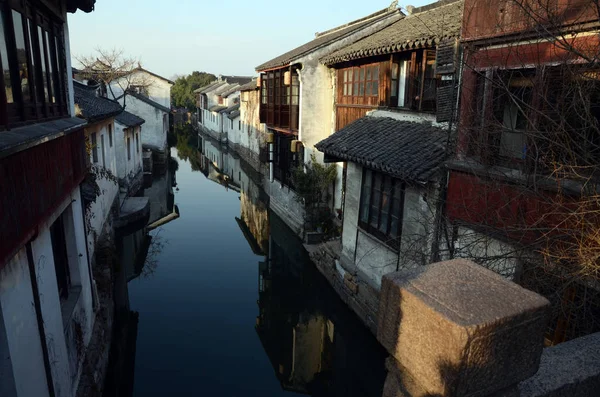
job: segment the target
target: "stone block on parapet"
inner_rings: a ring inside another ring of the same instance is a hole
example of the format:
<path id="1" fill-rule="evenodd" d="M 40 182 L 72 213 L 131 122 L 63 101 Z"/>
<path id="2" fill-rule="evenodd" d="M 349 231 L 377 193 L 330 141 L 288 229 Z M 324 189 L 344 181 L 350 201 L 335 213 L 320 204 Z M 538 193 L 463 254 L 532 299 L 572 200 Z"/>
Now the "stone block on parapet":
<path id="1" fill-rule="evenodd" d="M 508 388 L 535 374 L 538 369 L 543 346 L 543 336 L 547 321 L 549 302 L 543 297 L 525 289 L 472 262 L 459 259 L 425 266 L 405 272 L 391 273 L 383 277 L 378 315 L 377 338 L 407 373 L 425 392 L 421 395 L 450 396 L 486 396 Z"/>
<path id="2" fill-rule="evenodd" d="M 521 397 L 559 397 L 563 396 L 576 397 L 600 396 L 600 333 L 595 333 L 560 344 L 556 346 L 545 348 L 542 355 L 540 369 L 534 376 L 522 382 L 519 387 Z"/>

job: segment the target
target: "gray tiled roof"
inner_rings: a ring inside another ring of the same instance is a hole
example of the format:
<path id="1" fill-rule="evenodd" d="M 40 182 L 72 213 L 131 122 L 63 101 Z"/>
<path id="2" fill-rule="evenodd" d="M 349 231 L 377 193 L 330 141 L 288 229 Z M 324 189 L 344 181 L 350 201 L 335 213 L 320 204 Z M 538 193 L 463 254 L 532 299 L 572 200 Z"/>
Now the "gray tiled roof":
<path id="1" fill-rule="evenodd" d="M 87 86 L 76 81 L 73 81 L 74 89 L 74 95 L 75 103 L 81 109 L 82 115 L 85 119 L 91 122 L 94 122 L 106 119 L 115 116 L 123 111 L 123 109 L 120 104 L 116 101 L 100 96 L 96 95 L 96 87 Z"/>
<path id="2" fill-rule="evenodd" d="M 257 85 L 257 80 L 255 77 L 252 81 L 239 87 L 239 90 L 242 91 L 250 91 L 255 90 L 258 88 Z"/>
<path id="3" fill-rule="evenodd" d="M 462 23 L 464 0 L 444 0 L 429 5 L 414 9 L 413 13 L 381 30 L 322 58 L 322 62 L 327 65 L 368 57 L 392 53 L 415 48 L 429 47 L 436 44 L 443 39 L 459 37 Z"/>
<path id="4" fill-rule="evenodd" d="M 225 98 L 234 93 L 238 91 L 239 91 L 239 89 L 240 85 L 236 83 L 237 84 L 232 85 L 229 89 L 225 91 L 220 94 L 221 97 Z"/>
<path id="5" fill-rule="evenodd" d="M 124 111 L 115 117 L 116 121 L 121 124 L 126 126 L 127 127 L 135 127 L 141 125 L 146 122 L 145 121 L 145 120 L 127 111 Z"/>
<path id="6" fill-rule="evenodd" d="M 233 120 L 241 115 L 239 110 L 235 110 L 235 111 L 229 113 L 228 116 L 229 119 Z"/>
<path id="7" fill-rule="evenodd" d="M 256 67 L 256 71 L 261 71 L 284 66 L 300 57 L 334 41 L 342 38 L 390 16 L 395 15 L 397 16 L 389 22 L 402 18 L 402 14 L 396 9 L 392 10 L 386 8 L 368 16 L 319 34 L 317 34 L 316 38 L 294 49 L 276 57 Z"/>
<path id="8" fill-rule="evenodd" d="M 409 181 L 426 182 L 432 179 L 441 167 L 445 159 L 446 134 L 442 129 L 435 127 L 430 123 L 421 123 L 396 119 L 388 117 L 378 117 L 366 116 L 343 128 L 316 145 L 317 149 L 324 153 L 339 159 L 356 163 L 369 168 L 386 173 L 394 177 Z"/>
<path id="9" fill-rule="evenodd" d="M 226 84 L 226 82 L 220 81 L 216 81 L 208 86 L 207 86 L 202 89 L 199 89 L 195 91 L 194 92 L 203 94 L 211 91 L 221 87 Z"/>
<path id="10" fill-rule="evenodd" d="M 215 80 L 207 85 L 200 87 L 192 92 L 196 93 L 202 93 L 205 91 L 210 89 L 220 83 L 218 80 Z"/>
<path id="11" fill-rule="evenodd" d="M 220 105 L 216 105 L 211 107 L 208 109 L 210 112 L 219 112 L 228 108 L 225 106 Z"/>
<path id="12" fill-rule="evenodd" d="M 147 103 L 147 104 L 165 112 L 170 113 L 171 109 L 164 106 L 141 94 L 139 94 L 133 91 L 129 91 L 128 90 L 127 95 L 131 96 L 143 102 Z"/>
<path id="13" fill-rule="evenodd" d="M 237 84 L 242 85 L 247 83 L 251 81 L 253 78 L 252 76 L 228 76 L 222 75 L 218 77 L 223 81 L 225 81 L 230 84 Z"/>

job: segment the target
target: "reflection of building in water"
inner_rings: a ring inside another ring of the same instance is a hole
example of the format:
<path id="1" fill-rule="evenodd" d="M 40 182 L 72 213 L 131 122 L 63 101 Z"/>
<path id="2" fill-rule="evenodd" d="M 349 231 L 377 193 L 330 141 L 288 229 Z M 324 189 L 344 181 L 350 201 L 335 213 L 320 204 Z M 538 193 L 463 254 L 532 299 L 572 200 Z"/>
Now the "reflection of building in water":
<path id="1" fill-rule="evenodd" d="M 160 233 L 148 234 L 149 226 L 136 229 L 121 228 L 115 237 L 119 263 L 118 271 L 115 275 L 114 297 L 115 303 L 115 318 L 113 338 L 108 372 L 104 395 L 113 397 L 129 397 L 133 395 L 136 343 L 138 331 L 139 314 L 130 310 L 128 290 L 128 282 L 138 277 L 150 274 L 154 271 L 157 264 L 155 255 L 159 253 L 162 247 Z M 165 219 L 175 210 L 173 190 L 175 178 L 175 169 L 170 166 L 165 175 L 155 178 L 151 187 L 145 188 L 144 195 L 150 199 L 151 207 L 150 222 Z"/>
<path id="2" fill-rule="evenodd" d="M 168 166 L 167 172 L 162 175 L 157 175 L 153 177 L 151 186 L 145 187 L 144 192 L 144 196 L 149 198 L 150 202 L 150 214 L 149 223 L 152 223 L 170 214 L 174 211 L 174 201 L 173 186 L 176 185 L 175 178 L 175 170 Z"/>
<path id="3" fill-rule="evenodd" d="M 270 212 L 270 238 L 265 260 L 259 263 L 259 314 L 256 321 L 256 330 L 282 387 L 286 390 L 318 396 L 381 396 L 385 377 L 384 361 L 387 355 L 372 335 L 339 298 L 310 261 L 301 243 L 277 216 Z"/>

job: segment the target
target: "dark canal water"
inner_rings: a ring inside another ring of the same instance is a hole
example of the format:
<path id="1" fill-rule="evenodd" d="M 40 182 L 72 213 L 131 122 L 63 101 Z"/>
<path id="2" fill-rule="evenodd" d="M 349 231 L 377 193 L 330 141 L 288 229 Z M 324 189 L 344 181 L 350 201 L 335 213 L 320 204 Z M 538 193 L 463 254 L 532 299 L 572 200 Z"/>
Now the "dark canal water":
<path id="1" fill-rule="evenodd" d="M 308 258 L 300 242 L 276 215 L 268 210 L 268 199 L 261 189 L 261 177 L 235 155 L 211 140 L 200 137 L 197 145 L 183 145 L 181 141 L 195 143 L 196 136 L 181 138 L 171 157 L 179 163 L 177 171 L 155 181 L 145 194 L 153 198 L 153 218 L 157 219 L 171 211 L 174 202 L 180 213 L 180 217 L 145 235 L 143 230 L 120 239 L 130 305 L 124 304 L 127 313 L 112 350 L 118 350 L 118 365 L 113 360 L 112 371 L 119 374 L 106 393 L 126 396 L 381 396 L 385 376 L 384 361 L 386 355 L 370 333 L 341 301 Z"/>

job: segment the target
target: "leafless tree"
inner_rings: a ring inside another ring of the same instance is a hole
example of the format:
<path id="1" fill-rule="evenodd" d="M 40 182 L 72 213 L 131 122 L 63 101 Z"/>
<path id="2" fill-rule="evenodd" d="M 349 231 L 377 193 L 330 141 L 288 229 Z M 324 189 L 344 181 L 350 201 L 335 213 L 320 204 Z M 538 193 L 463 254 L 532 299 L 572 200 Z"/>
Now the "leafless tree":
<path id="1" fill-rule="evenodd" d="M 123 107 L 126 108 L 126 95 L 132 90 L 142 94 L 148 95 L 148 89 L 151 85 L 151 81 L 144 74 L 134 73 L 142 67 L 140 59 L 125 54 L 124 50 L 115 48 L 107 50 L 98 47 L 93 54 L 86 56 L 79 56 L 75 58 L 81 65 L 80 78 L 90 80 L 100 84 L 107 94 L 110 93 L 109 97 L 116 99 L 119 95 L 123 95 Z"/>

